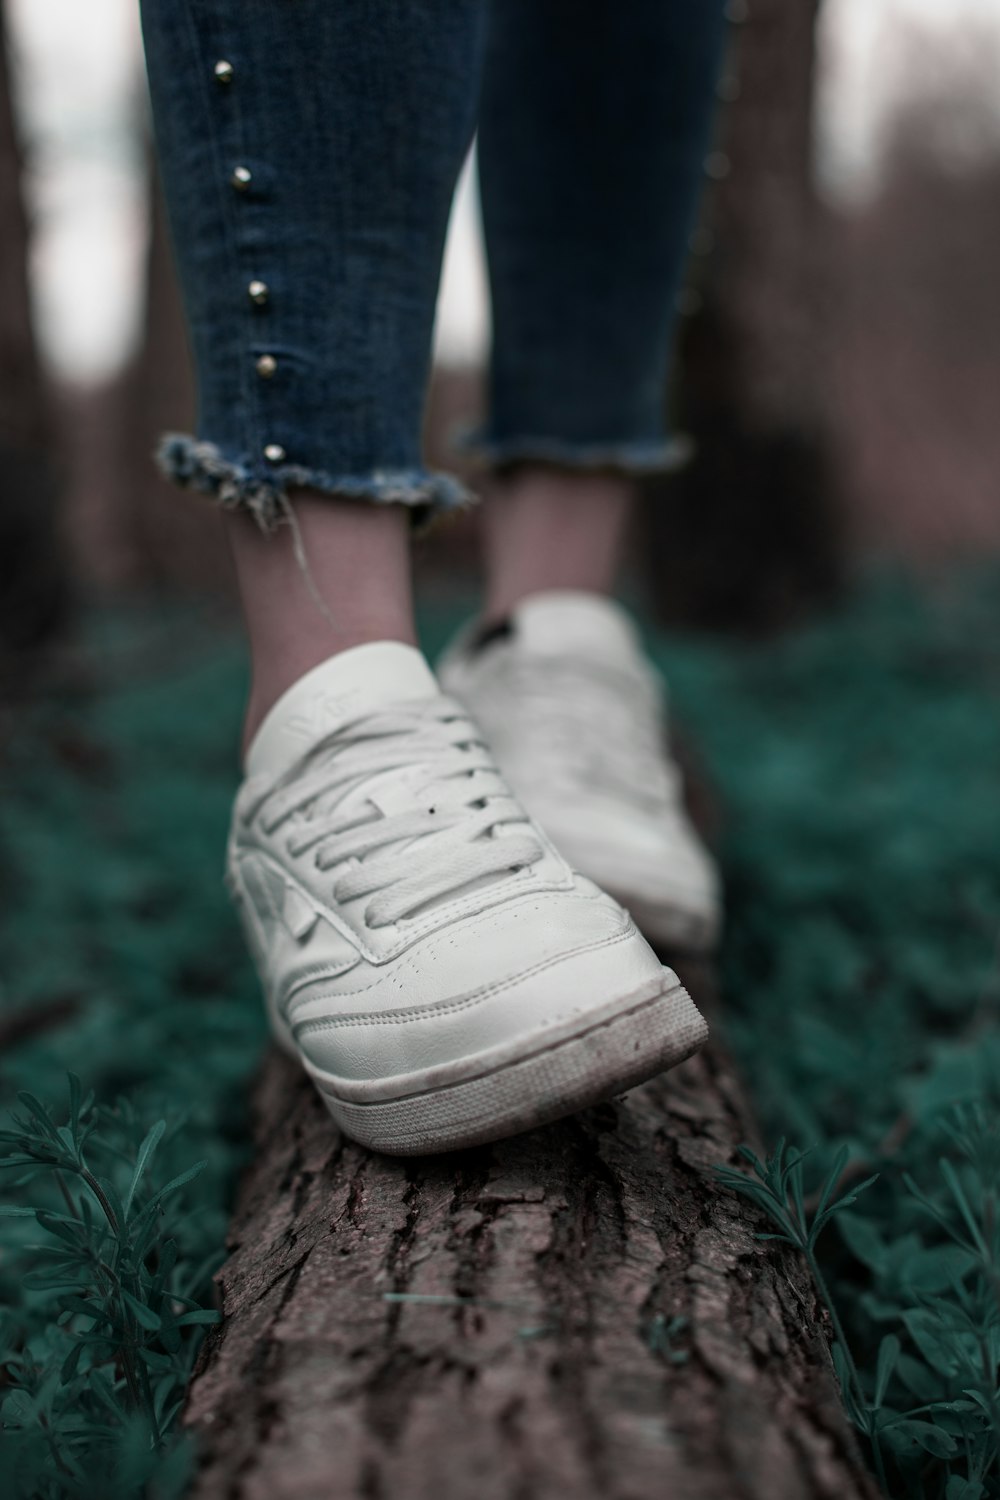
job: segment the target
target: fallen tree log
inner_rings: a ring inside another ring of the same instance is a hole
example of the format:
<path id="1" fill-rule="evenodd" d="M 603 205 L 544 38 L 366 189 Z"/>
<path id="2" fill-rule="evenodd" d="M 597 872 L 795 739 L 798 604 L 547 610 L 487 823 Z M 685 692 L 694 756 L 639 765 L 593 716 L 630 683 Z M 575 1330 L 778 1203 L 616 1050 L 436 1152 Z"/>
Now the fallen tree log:
<path id="1" fill-rule="evenodd" d="M 576 1118 L 492 1147 L 417 1161 L 374 1156 L 342 1138 L 298 1069 L 277 1054 L 266 1061 L 256 1099 L 257 1149 L 232 1218 L 229 1260 L 218 1277 L 226 1320 L 205 1344 L 185 1417 L 201 1441 L 197 1500 L 467 1500 L 654 1500 L 796 1500 L 869 1498 L 874 1492 L 841 1411 L 829 1360 L 825 1316 L 794 1253 L 754 1237 L 761 1224 L 744 1202 L 719 1189 L 712 1173 L 752 1131 L 734 1071 L 714 1047 L 671 1074 Z M 705 992 L 697 976 L 685 975 L 697 995 Z"/>

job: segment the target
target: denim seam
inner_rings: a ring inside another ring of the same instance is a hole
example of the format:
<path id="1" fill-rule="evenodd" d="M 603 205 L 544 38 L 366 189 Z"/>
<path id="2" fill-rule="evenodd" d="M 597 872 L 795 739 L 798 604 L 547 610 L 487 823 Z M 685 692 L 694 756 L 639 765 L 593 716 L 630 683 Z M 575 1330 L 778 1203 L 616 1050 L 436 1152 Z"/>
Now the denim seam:
<path id="1" fill-rule="evenodd" d="M 234 204 L 230 201 L 224 186 L 226 180 L 223 142 L 216 109 L 208 101 L 210 91 L 196 91 L 208 105 L 204 112 L 206 135 L 215 163 L 217 189 L 221 192 L 221 216 L 227 243 L 227 256 L 234 268 L 234 283 L 240 272 L 241 254 Z M 248 454 L 254 451 L 255 425 L 259 432 L 260 425 L 256 399 L 258 394 L 254 389 L 243 360 L 239 372 L 240 410 L 244 417 L 243 447 Z M 208 66 L 190 4 L 184 4 L 185 25 L 196 67 Z M 215 99 L 216 104 L 233 106 L 239 122 L 238 96 L 230 96 L 233 89 L 239 87 L 241 72 L 237 67 L 233 81 L 225 88 L 225 99 Z"/>
<path id="2" fill-rule="evenodd" d="M 219 181 L 227 186 L 227 214 L 232 230 L 232 242 L 235 248 L 237 272 L 241 277 L 244 290 L 255 275 L 267 282 L 267 266 L 256 264 L 257 250 L 252 261 L 248 255 L 241 231 L 253 211 L 256 201 L 252 190 L 249 198 L 238 195 L 229 186 L 229 166 L 234 167 L 245 159 L 247 143 L 240 91 L 241 70 L 237 69 L 233 84 L 227 91 L 227 103 L 232 105 L 234 151 L 231 164 L 222 162 Z M 245 293 L 243 323 L 248 337 L 239 349 L 241 390 L 243 397 L 243 408 L 247 416 L 247 429 L 244 449 L 259 461 L 260 449 L 268 439 L 263 387 L 254 365 L 253 350 L 255 342 L 263 337 L 260 322 L 260 312 Z M 273 309 L 268 308 L 266 315 L 271 323 L 274 318 Z"/>

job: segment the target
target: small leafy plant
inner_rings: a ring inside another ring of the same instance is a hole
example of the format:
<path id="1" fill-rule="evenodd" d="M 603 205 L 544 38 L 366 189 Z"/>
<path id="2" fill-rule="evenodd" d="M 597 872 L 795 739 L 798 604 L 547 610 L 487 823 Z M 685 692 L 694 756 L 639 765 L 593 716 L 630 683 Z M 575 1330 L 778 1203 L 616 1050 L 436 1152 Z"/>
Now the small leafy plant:
<path id="1" fill-rule="evenodd" d="M 910 1250 L 933 1294 L 910 1282 L 908 1298 L 889 1312 L 899 1318 L 899 1331 L 881 1337 L 873 1369 L 863 1375 L 849 1342 L 816 1248 L 821 1231 L 877 1180 L 874 1175 L 837 1195 L 850 1159 L 848 1147 L 840 1148 L 810 1210 L 804 1182 L 805 1153 L 788 1150 L 783 1140 L 763 1163 L 747 1146 L 740 1149 L 752 1172 L 718 1167 L 720 1181 L 755 1204 L 777 1228 L 759 1238 L 784 1241 L 804 1256 L 830 1317 L 834 1338 L 831 1352 L 847 1415 L 869 1442 L 876 1473 L 885 1495 L 942 1495 L 947 1500 L 984 1500 L 1000 1466 L 1000 1229 L 996 1212 L 1000 1138 L 996 1121 L 979 1108 L 954 1111 L 942 1124 L 960 1165 L 943 1156 L 939 1163 L 944 1192 L 926 1194 L 907 1173 L 902 1177 L 912 1198 L 939 1230 L 939 1243 L 929 1249 L 915 1240 Z M 848 1244 L 866 1245 L 874 1267 L 872 1227 L 869 1220 L 841 1218 Z"/>
<path id="2" fill-rule="evenodd" d="M 200 1162 L 161 1180 L 156 1168 L 171 1129 L 163 1118 L 145 1127 L 130 1104 L 101 1109 L 70 1075 L 68 1118 L 58 1125 L 49 1109 L 29 1092 L 19 1095 L 21 1110 L 0 1133 L 0 1165 L 12 1174 L 11 1195 L 32 1200 L 0 1204 L 6 1228 L 2 1265 L 3 1281 L 14 1282 L 19 1293 L 0 1324 L 2 1456 L 15 1493 L 46 1497 L 140 1493 L 155 1474 L 157 1494 L 179 1493 L 189 1467 L 186 1448 L 168 1435 L 181 1405 L 200 1331 L 220 1316 L 199 1303 L 209 1269 L 187 1257 L 183 1192 L 205 1166 Z"/>

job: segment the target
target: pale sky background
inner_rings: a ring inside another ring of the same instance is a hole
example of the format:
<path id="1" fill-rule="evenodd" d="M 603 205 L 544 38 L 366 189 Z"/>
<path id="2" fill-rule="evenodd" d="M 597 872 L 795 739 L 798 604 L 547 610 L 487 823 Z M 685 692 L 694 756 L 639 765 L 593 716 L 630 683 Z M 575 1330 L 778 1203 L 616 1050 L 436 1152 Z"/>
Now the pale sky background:
<path id="1" fill-rule="evenodd" d="M 33 289 L 39 332 L 46 354 L 61 375 L 79 380 L 111 375 L 131 349 L 137 328 L 145 238 L 142 145 L 131 125 L 144 106 L 136 2 L 128 0 L 9 0 L 12 52 L 17 64 L 18 102 L 30 158 L 29 203 L 34 222 Z M 1000 73 L 1000 0 L 826 0 L 822 20 L 818 135 L 819 165 L 824 191 L 835 200 L 850 201 L 876 190 L 887 118 L 918 81 L 926 89 L 942 47 L 954 48 L 965 33 L 974 38 L 978 56 Z M 467 170 L 457 195 L 438 311 L 437 351 L 447 360 L 479 358 L 488 336 L 488 318 L 472 178 Z M 896 44 L 906 21 L 926 26 L 929 40 L 916 51 Z"/>

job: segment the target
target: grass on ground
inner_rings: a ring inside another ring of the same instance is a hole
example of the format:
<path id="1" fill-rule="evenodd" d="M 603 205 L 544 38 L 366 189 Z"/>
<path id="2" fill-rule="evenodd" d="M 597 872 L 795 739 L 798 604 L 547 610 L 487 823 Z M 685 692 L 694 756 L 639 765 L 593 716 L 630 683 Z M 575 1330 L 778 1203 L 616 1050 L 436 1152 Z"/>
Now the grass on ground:
<path id="1" fill-rule="evenodd" d="M 836 615 L 781 641 L 760 646 L 687 639 L 653 643 L 671 681 L 676 712 L 701 750 L 725 805 L 723 849 L 729 916 L 723 963 L 730 1040 L 743 1062 L 768 1142 L 793 1144 L 748 1181 L 772 1224 L 814 1258 L 840 1323 L 837 1360 L 847 1404 L 890 1494 L 926 1500 L 1000 1500 L 1000 1311 L 998 934 L 1000 930 L 1000 648 L 996 646 L 996 578 L 964 576 L 929 598 L 885 579 L 868 582 Z M 221 1259 L 228 1202 L 244 1152 L 247 1089 L 266 1037 L 256 989 L 220 880 L 244 673 L 239 645 L 207 616 L 164 610 L 94 619 L 77 654 L 8 736 L 0 809 L 0 1104 L 17 1112 L 0 1145 L 8 1154 L 0 1235 L 0 1465 L 14 1500 L 183 1495 L 192 1457 L 172 1426 L 203 1324 L 212 1318 L 211 1273 Z M 822 1181 L 846 1190 L 875 1172 L 879 1180 L 812 1239 Z M 427 635 L 440 642 L 448 622 L 437 619 Z"/>

